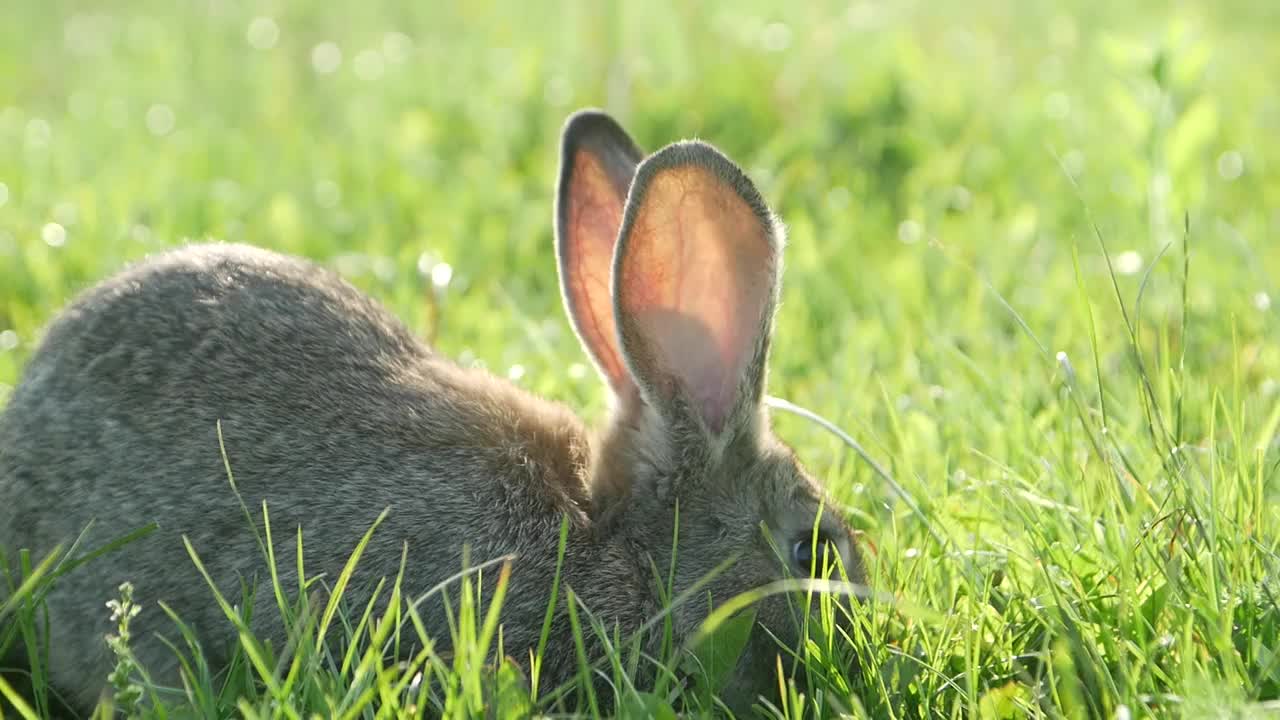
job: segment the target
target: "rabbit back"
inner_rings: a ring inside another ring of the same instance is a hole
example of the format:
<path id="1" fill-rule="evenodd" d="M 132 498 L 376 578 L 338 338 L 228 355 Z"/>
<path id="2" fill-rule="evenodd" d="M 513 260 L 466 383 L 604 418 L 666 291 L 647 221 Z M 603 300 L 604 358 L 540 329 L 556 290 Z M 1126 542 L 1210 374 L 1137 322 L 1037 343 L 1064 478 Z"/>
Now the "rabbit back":
<path id="1" fill-rule="evenodd" d="M 522 555 L 515 582 L 537 585 L 537 591 L 514 596 L 513 605 L 544 595 L 550 585 L 561 518 L 567 514 L 576 533 L 587 533 L 586 444 L 579 422 L 566 408 L 530 396 L 484 373 L 458 367 L 427 349 L 391 314 L 341 279 L 303 260 L 238 245 L 190 246 L 152 258 L 84 293 L 51 325 L 0 419 L 0 505 L 8 515 L 0 541 L 11 553 L 24 546 L 38 558 L 92 526 L 79 548 L 86 551 L 154 522 L 155 532 L 60 578 L 49 601 L 53 679 L 92 704 L 111 663 L 103 636 L 112 630 L 104 604 L 122 581 L 131 581 L 146 610 L 135 622 L 136 653 L 158 678 L 174 682 L 175 658 L 153 633 L 161 629 L 173 640 L 172 624 L 153 601 L 161 598 L 199 632 L 212 666 L 218 667 L 231 629 L 182 544 L 185 535 L 228 600 L 239 602 L 242 581 L 265 580 L 264 556 L 228 480 L 222 446 L 242 499 L 261 528 L 261 502 L 267 502 L 282 585 L 296 590 L 295 531 L 302 526 L 307 574 L 324 573 L 332 583 L 363 533 L 386 507 L 392 511 L 365 551 L 351 594 L 360 602 L 380 577 L 394 577 L 408 545 L 407 592 L 421 592 L 462 569 L 462 545 L 467 544 L 475 563 L 514 551 Z M 265 638 L 283 640 L 270 588 L 259 587 L 253 621 Z M 613 552 L 578 542 L 574 552 L 587 555 Z M 447 627 L 428 616 L 428 628 L 447 636 Z M 605 559 L 583 556 L 580 566 L 594 567 Z"/>

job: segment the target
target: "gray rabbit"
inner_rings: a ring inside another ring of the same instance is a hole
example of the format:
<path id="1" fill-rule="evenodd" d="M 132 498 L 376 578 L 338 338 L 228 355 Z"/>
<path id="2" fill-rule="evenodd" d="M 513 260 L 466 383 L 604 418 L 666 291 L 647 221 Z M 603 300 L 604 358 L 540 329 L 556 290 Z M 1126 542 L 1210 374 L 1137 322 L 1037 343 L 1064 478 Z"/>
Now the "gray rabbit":
<path id="1" fill-rule="evenodd" d="M 369 598 L 379 577 L 394 578 L 407 545 L 406 594 L 423 592 L 462 570 L 464 545 L 472 563 L 515 555 L 503 617 L 505 651 L 520 659 L 536 646 L 551 590 L 563 517 L 570 526 L 561 578 L 596 617 L 628 634 L 661 611 L 654 568 L 666 572 L 676 551 L 675 592 L 700 580 L 729 557 L 738 560 L 672 616 L 677 641 L 690 637 L 715 603 L 780 578 L 809 575 L 814 536 L 839 556 L 853 581 L 864 573 L 851 531 L 834 511 L 819 512 L 824 493 L 772 432 L 763 401 L 768 353 L 782 265 L 783 228 L 746 175 L 718 150 L 700 141 L 677 142 L 647 156 L 609 115 L 588 109 L 570 116 L 563 129 L 554 221 L 562 296 L 573 327 L 612 393 L 612 418 L 598 431 L 589 430 L 570 409 L 432 353 L 384 308 L 330 272 L 296 258 L 235 244 L 192 245 L 158 254 L 81 294 L 51 325 L 0 418 L 0 544 L 13 560 L 22 547 L 38 558 L 93 525 L 82 546 L 89 549 L 153 522 L 158 530 L 59 578 L 49 599 L 52 682 L 85 708 L 97 701 L 113 662 L 103 636 L 111 631 L 104 604 L 127 579 L 146 608 L 134 622 L 135 651 L 157 682 L 179 684 L 175 656 L 156 634 L 177 638 L 172 623 L 154 603 L 162 599 L 195 629 L 214 670 L 225 665 L 235 636 L 182 544 L 185 534 L 223 594 L 238 601 L 242 582 L 263 582 L 266 564 L 244 510 L 229 486 L 217 426 L 242 499 L 252 512 L 268 505 L 282 586 L 295 589 L 294 529 L 302 526 L 307 572 L 336 578 L 360 537 L 387 507 L 348 592 L 353 604 Z M 776 688 L 776 653 L 799 638 L 794 600 L 772 595 L 757 606 L 757 623 L 723 699 L 737 711 Z M 562 594 L 543 670 L 546 684 L 570 680 L 578 670 Z M 252 630 L 280 649 L 285 633 L 270 591 L 257 592 Z M 449 640 L 445 614 L 439 605 L 425 607 L 426 628 L 441 642 Z"/>

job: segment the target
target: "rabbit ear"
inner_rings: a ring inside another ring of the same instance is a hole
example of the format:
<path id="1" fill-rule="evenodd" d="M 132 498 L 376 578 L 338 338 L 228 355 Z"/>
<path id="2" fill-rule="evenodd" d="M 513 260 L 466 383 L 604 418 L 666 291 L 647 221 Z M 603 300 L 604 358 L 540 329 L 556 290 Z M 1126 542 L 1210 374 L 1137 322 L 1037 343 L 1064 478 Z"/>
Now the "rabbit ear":
<path id="1" fill-rule="evenodd" d="M 627 194 L 637 165 L 644 154 L 618 123 L 605 113 L 593 109 L 574 113 L 567 121 L 562 132 L 560 166 L 555 210 L 558 264 L 563 302 L 576 333 L 596 365 L 617 395 L 624 396 L 635 392 L 619 349 L 610 293 L 610 277 L 615 247 Z"/>
<path id="2" fill-rule="evenodd" d="M 627 204 L 614 267 L 614 301 L 622 349 L 644 398 L 671 420 L 687 407 L 714 437 L 748 422 L 760 405 L 780 267 L 782 228 L 747 177 L 735 164 L 709 144 L 693 141 L 673 144 L 649 157 L 638 168 Z"/>

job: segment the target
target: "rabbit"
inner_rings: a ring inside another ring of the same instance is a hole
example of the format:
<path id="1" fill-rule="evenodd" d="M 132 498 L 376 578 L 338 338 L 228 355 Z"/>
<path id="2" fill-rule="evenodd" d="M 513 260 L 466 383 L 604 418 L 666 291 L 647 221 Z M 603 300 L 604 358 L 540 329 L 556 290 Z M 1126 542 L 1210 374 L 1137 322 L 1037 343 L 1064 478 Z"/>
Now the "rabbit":
<path id="1" fill-rule="evenodd" d="M 506 653 L 519 660 L 536 647 L 555 576 L 562 520 L 569 524 L 561 580 L 598 619 L 628 635 L 663 610 L 657 590 L 675 556 L 674 591 L 680 594 L 731 557 L 734 564 L 671 614 L 676 642 L 689 639 L 713 607 L 754 586 L 810 574 L 814 537 L 843 564 L 850 582 L 863 583 L 866 574 L 852 529 L 791 450 L 771 432 L 765 397 L 766 370 L 782 269 L 784 227 L 743 170 L 704 140 L 681 140 L 647 155 L 613 117 L 599 109 L 572 112 L 562 127 L 553 229 L 561 295 L 573 330 L 608 388 L 610 417 L 591 429 L 570 409 L 475 368 L 465 368 L 425 346 L 389 311 L 333 273 L 309 261 L 242 244 L 209 242 L 160 251 L 77 296 L 47 328 L 0 417 L 0 543 L 12 561 L 22 547 L 38 558 L 90 528 L 79 547 L 87 550 L 154 522 L 156 530 L 58 578 L 48 599 L 51 683 L 82 709 L 96 704 L 114 662 L 103 636 L 113 631 L 104 603 L 128 580 L 144 609 L 133 621 L 134 652 L 157 684 L 181 687 L 175 655 L 159 638 L 179 639 L 159 600 L 193 628 L 214 671 L 224 668 L 237 638 L 183 544 L 186 536 L 221 593 L 238 602 L 243 585 L 264 582 L 268 568 L 244 507 L 256 517 L 266 501 L 282 588 L 297 588 L 294 531 L 301 527 L 307 572 L 336 579 L 359 539 L 386 508 L 389 512 L 370 540 L 345 596 L 361 608 L 380 578 L 395 578 L 405 552 L 404 591 L 411 597 L 462 571 L 464 547 L 472 565 L 503 556 L 513 557 L 502 617 Z M 756 623 L 721 700 L 736 713 L 777 689 L 777 653 L 799 641 L 795 603 L 771 595 L 757 604 Z M 572 680 L 579 667 L 561 591 L 542 670 L 543 685 Z M 251 630 L 280 649 L 286 632 L 269 588 L 255 594 Z M 442 603 L 419 609 L 435 642 L 450 639 Z"/>

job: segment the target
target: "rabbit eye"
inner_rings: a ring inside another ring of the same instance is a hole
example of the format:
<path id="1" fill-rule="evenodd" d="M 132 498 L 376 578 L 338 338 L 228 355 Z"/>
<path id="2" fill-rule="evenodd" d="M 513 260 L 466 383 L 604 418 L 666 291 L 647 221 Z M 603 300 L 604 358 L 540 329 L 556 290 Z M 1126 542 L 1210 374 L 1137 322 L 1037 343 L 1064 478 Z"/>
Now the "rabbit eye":
<path id="1" fill-rule="evenodd" d="M 826 533 L 818 531 L 815 544 L 813 534 L 806 534 L 795 541 L 792 548 L 793 560 L 799 571 L 805 574 L 820 573 L 824 568 L 814 566 L 814 555 L 815 547 L 818 553 L 817 558 L 820 564 L 827 559 L 833 559 L 837 550 L 835 544 Z"/>

